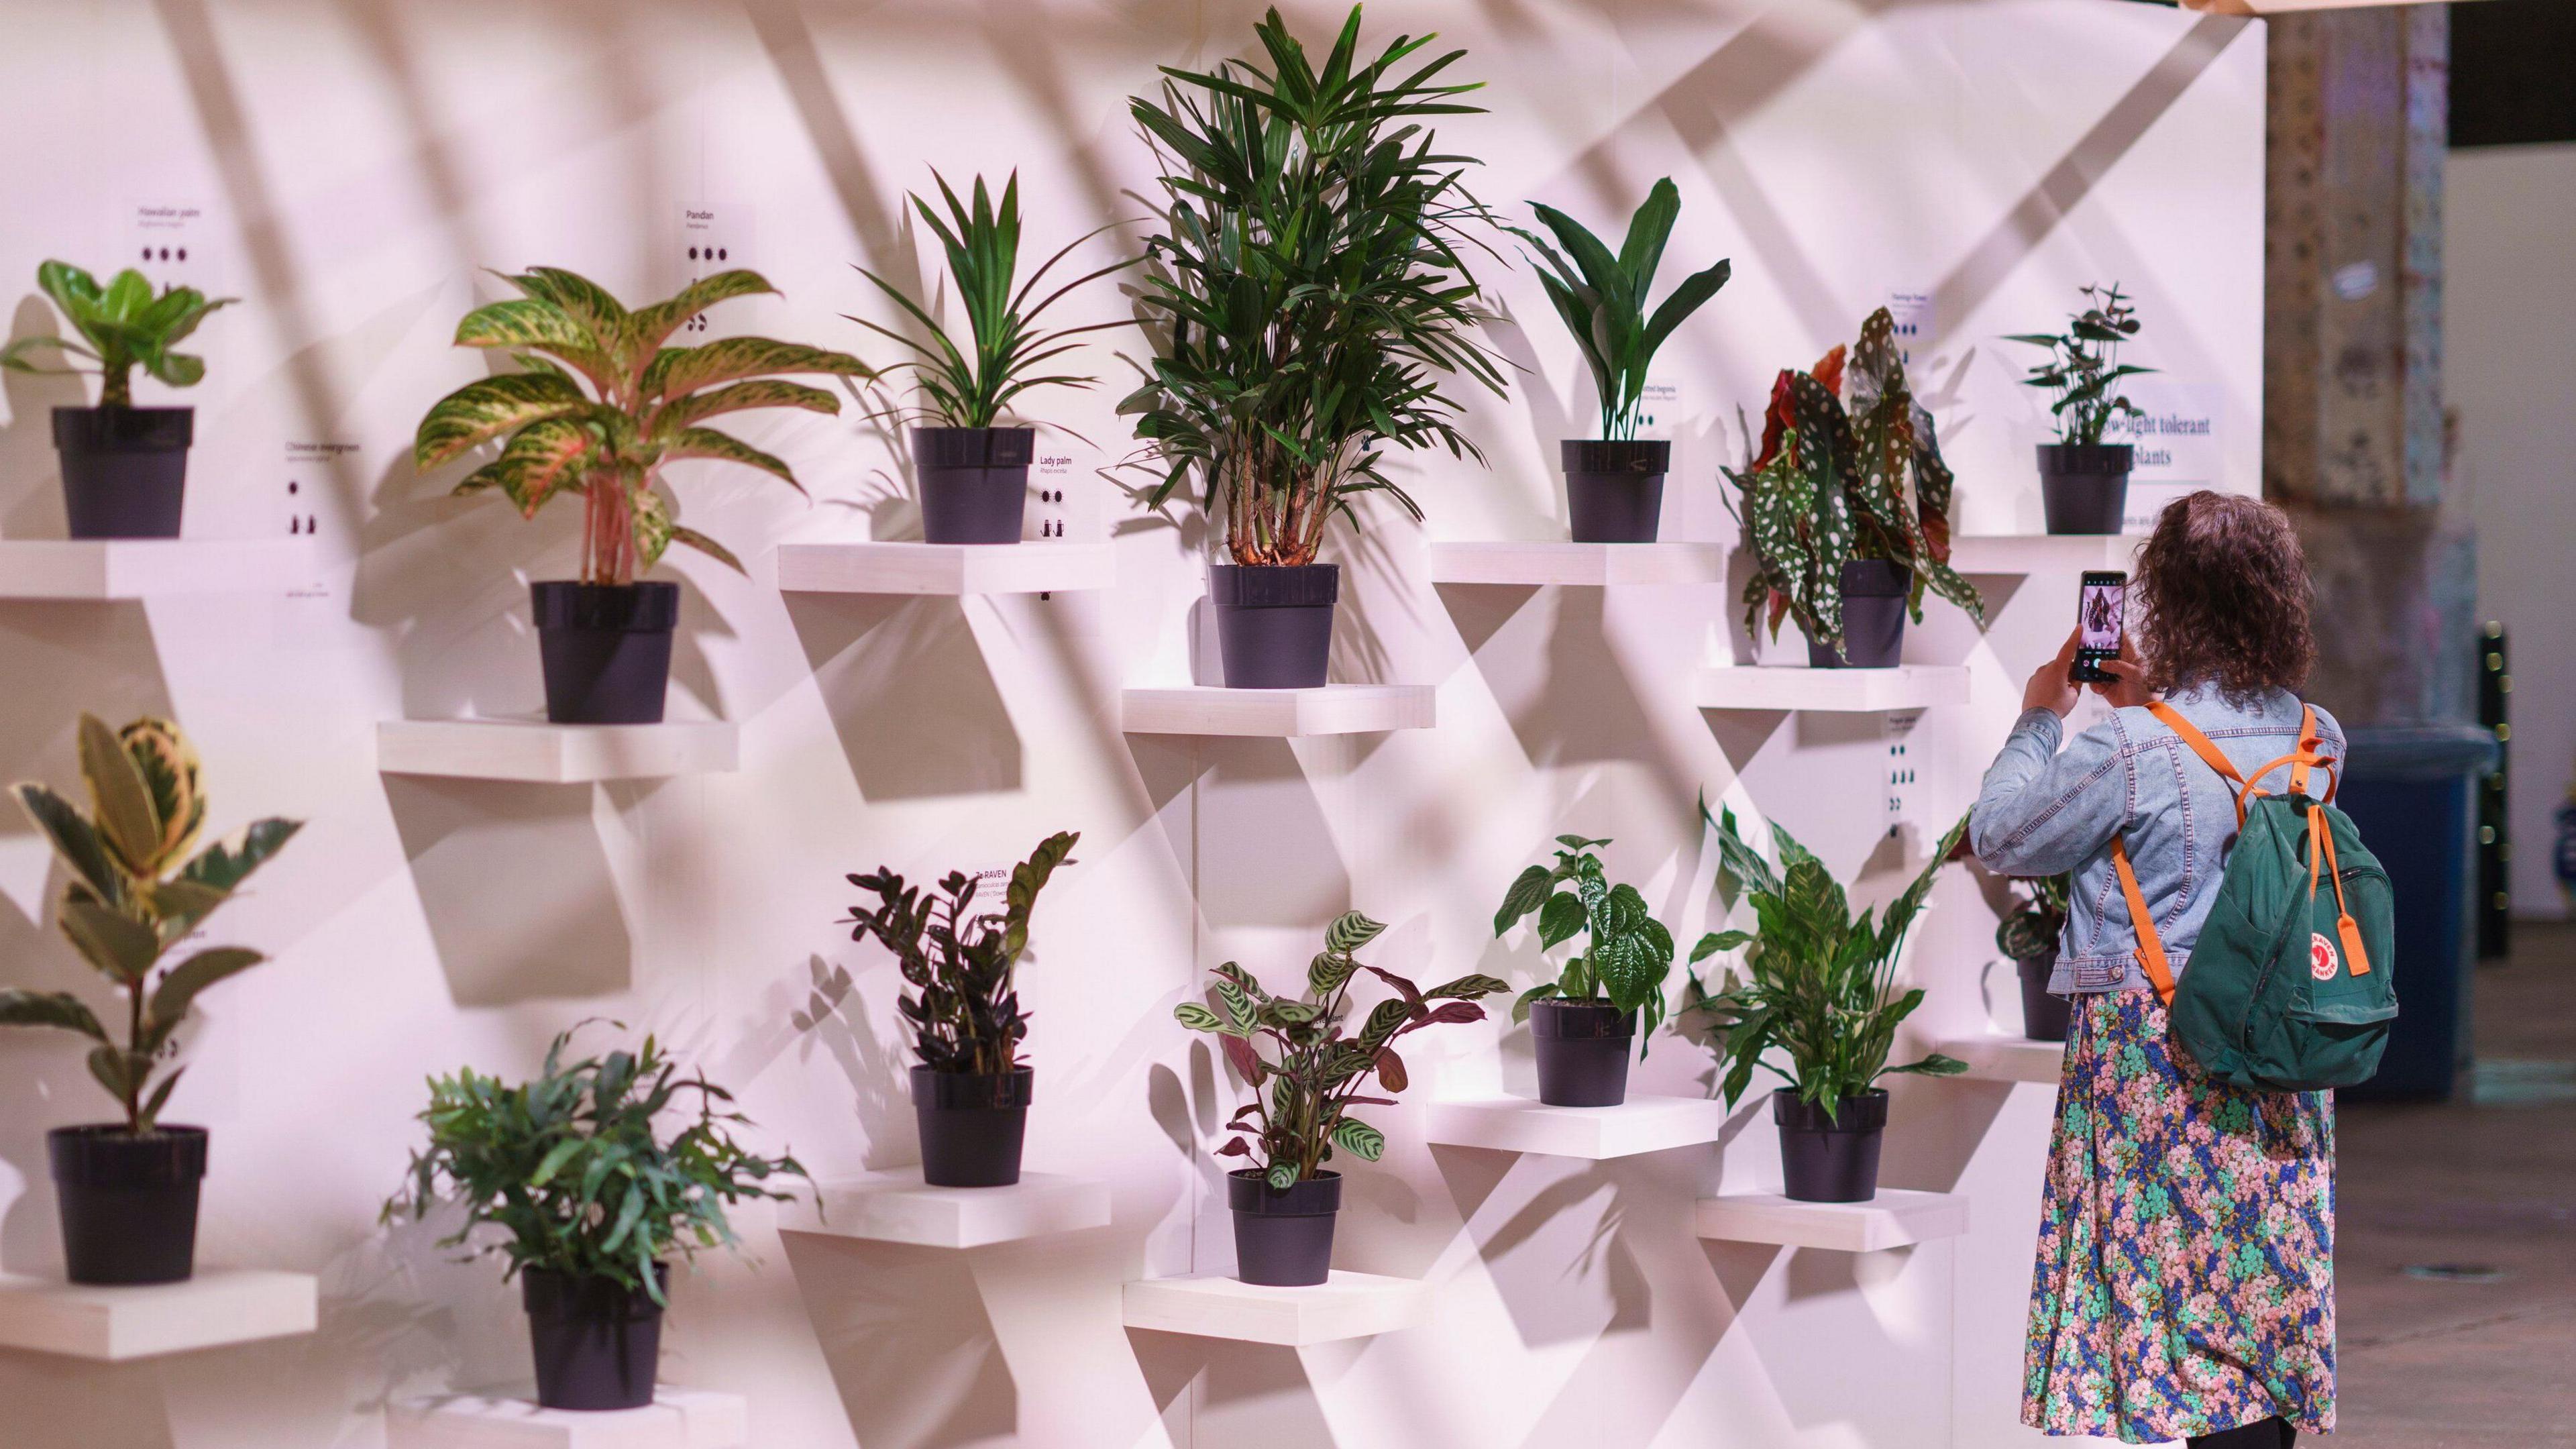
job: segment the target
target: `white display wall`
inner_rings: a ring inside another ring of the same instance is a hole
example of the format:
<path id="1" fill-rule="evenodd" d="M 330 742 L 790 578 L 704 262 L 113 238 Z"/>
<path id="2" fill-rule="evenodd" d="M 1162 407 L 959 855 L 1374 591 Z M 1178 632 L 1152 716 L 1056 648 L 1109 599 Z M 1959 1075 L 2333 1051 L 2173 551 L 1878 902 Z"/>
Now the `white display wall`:
<path id="1" fill-rule="evenodd" d="M 781 594 L 769 546 L 788 539 L 918 536 L 888 432 L 851 416 L 753 415 L 741 432 L 796 465 L 814 501 L 739 472 L 679 476 L 690 520 L 746 557 L 750 578 L 674 555 L 686 596 L 672 712 L 741 726 L 738 772 L 612 785 L 538 785 L 379 774 L 377 722 L 538 708 L 525 581 L 571 571 L 575 514 L 528 524 L 408 462 L 420 412 L 484 365 L 448 338 L 500 268 L 561 264 L 639 298 L 688 280 L 687 244 L 714 240 L 786 294 L 719 310 L 712 325 L 886 355 L 840 313 L 891 318 L 850 264 L 919 273 L 903 190 L 1018 167 L 1037 247 L 1144 210 L 1153 167 L 1124 110 L 1160 64 L 1207 64 L 1248 47 L 1255 5 L 1177 0 L 822 3 L 13 0 L 0 22 L 0 279 L 54 255 L 109 268 L 153 245 L 153 272 L 245 299 L 209 324 L 186 528 L 193 537 L 314 535 L 320 571 L 217 601 L 0 604 L 0 777 L 73 781 L 73 715 L 175 714 L 204 752 L 219 829 L 274 812 L 312 823 L 217 927 L 276 959 L 207 998 L 170 1116 L 214 1129 L 201 1260 L 319 1273 L 322 1325 L 312 1337 L 115 1367 L 0 1352 L 0 1441 L 30 1449 L 352 1449 L 380 1444 L 388 1398 L 524 1377 L 525 1332 L 496 1264 L 454 1265 L 421 1228 L 380 1229 L 432 1072 L 527 1073 L 557 1029 L 605 1016 L 677 1042 L 822 1177 L 916 1161 L 889 960 L 846 939 L 847 871 L 1004 865 L 1056 827 L 1084 837 L 1036 913 L 1030 1168 L 1107 1178 L 1111 1227 L 962 1253 L 744 1228 L 754 1262 L 707 1258 L 679 1284 L 665 1378 L 746 1396 L 760 1446 L 1187 1445 L 1986 1446 L 2032 1440 L 2014 1421 L 2048 1090 L 1982 1081 L 1899 1083 L 1884 1180 L 1970 1196 L 1966 1236 L 1865 1256 L 1699 1241 L 1693 1199 L 1778 1183 L 1768 1112 L 1748 1102 L 1723 1144 L 1596 1164 L 1423 1144 L 1420 1101 L 1531 1082 L 1526 1034 L 1497 1023 L 1427 1036 L 1384 1163 L 1351 1174 L 1336 1264 L 1434 1284 L 1429 1327 L 1298 1351 L 1124 1329 L 1123 1281 L 1231 1265 L 1214 1134 L 1237 1090 L 1169 1011 L 1222 959 L 1287 982 L 1345 908 L 1392 923 L 1368 959 L 1431 980 L 1479 969 L 1527 984 L 1536 953 L 1490 939 L 1502 887 L 1561 830 L 1597 835 L 1685 943 L 1714 921 L 1697 793 L 1781 821 L 1881 899 L 1957 813 L 2072 611 L 2068 573 L 1984 577 L 1992 632 L 1935 601 L 1907 659 L 1970 668 L 1972 703 L 1908 716 L 1698 709 L 1694 667 L 1754 657 L 1727 587 L 1435 587 L 1426 541 L 1564 537 L 1556 439 L 1590 427 L 1589 383 L 1529 274 L 1490 266 L 1514 395 L 1471 405 L 1491 469 L 1426 457 L 1403 466 L 1431 519 L 1332 539 L 1346 573 L 1336 678 L 1437 685 L 1437 729 L 1292 741 L 1123 734 L 1119 690 L 1192 678 L 1202 534 L 1142 518 L 1094 469 L 1123 457 L 1124 332 L 1093 349 L 1100 391 L 1032 398 L 1073 481 L 1031 518 L 1117 547 L 1114 590 L 965 600 Z M 1658 424 L 1678 440 L 1664 536 L 1731 541 L 1717 477 L 1780 366 L 1806 364 L 1900 300 L 1973 534 L 2037 530 L 2041 409 L 2004 334 L 2053 325 L 2084 281 L 2117 279 L 2139 299 L 2158 414 L 2190 419 L 2136 495 L 2259 487 L 2264 39 L 2260 25 L 2105 0 L 1380 0 L 1369 33 L 1438 29 L 1493 111 L 1443 128 L 1497 206 L 1544 198 L 1611 231 L 1659 175 L 1684 197 L 1668 269 L 1732 256 L 1735 280 L 1665 351 Z M 0 1038 L 0 1267 L 60 1271 L 42 1132 L 101 1115 L 101 1099 L 63 1039 Z M 1911 1045 L 2019 1021 L 1977 881 L 1952 872 L 1907 965 L 1931 993 Z M 8 375 L 0 450 L 0 537 L 62 536 L 47 409 L 79 400 L 71 384 Z M 46 848 L 15 818 L 0 826 L 0 980 L 88 986 L 53 929 Z M 1706 1096 L 1708 1053 L 1663 1039 L 1631 1090 Z M 1299 3 L 1294 22 L 1320 44 L 1339 10 Z M 1099 288 L 1063 320 L 1121 315 Z"/>

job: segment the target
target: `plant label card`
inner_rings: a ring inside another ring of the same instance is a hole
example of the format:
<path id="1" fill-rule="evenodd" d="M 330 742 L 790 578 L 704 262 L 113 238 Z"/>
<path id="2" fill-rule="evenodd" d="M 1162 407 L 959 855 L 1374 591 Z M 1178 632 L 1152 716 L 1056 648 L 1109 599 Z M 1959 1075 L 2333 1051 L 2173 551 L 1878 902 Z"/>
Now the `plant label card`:
<path id="1" fill-rule="evenodd" d="M 174 286 L 194 287 L 210 296 L 222 295 L 222 242 L 209 208 L 194 202 L 164 199 L 130 200 L 124 208 L 123 250 L 96 275 L 104 286 L 116 271 L 131 267 L 141 271 L 157 291 Z M 183 351 L 202 351 L 203 332 L 182 346 Z"/>
<path id="2" fill-rule="evenodd" d="M 1895 335 L 1901 360 L 1910 367 L 1918 350 L 1928 348 L 1937 338 L 1937 308 L 1931 291 L 1896 289 L 1889 292 L 1887 305 L 1895 325 Z"/>
<path id="3" fill-rule="evenodd" d="M 754 268 L 756 213 L 748 204 L 730 201 L 693 201 L 679 207 L 674 235 L 667 247 L 664 262 L 674 279 L 671 291 L 726 270 Z M 708 318 L 701 313 L 684 324 L 673 345 L 686 345 L 708 331 Z"/>
<path id="4" fill-rule="evenodd" d="M 1882 732 L 1885 745 L 1884 776 L 1884 824 L 1887 835 L 1894 836 L 1909 824 L 1920 830 L 1925 824 L 1922 804 L 1928 794 L 1918 781 L 1917 759 L 1910 750 L 1923 710 L 1890 711 L 1883 716 Z"/>
<path id="5" fill-rule="evenodd" d="M 1100 492 L 1105 485 L 1099 477 L 1097 452 L 1061 430 L 1042 426 L 1038 429 L 1034 463 L 1030 471 L 1030 496 L 1024 535 L 1033 540 L 1057 542 L 1069 540 L 1096 541 L 1100 535 Z"/>
<path id="6" fill-rule="evenodd" d="M 280 480 L 274 498 L 282 518 L 275 530 L 291 537 L 314 537 L 326 523 L 338 530 L 329 499 L 363 495 L 365 480 L 359 476 L 361 445 L 351 441 L 289 440 L 284 445 Z M 275 636 L 280 648 L 304 651 L 337 650 L 349 647 L 345 616 L 332 585 L 332 573 L 340 556 L 336 550 L 329 557 L 316 552 L 317 566 L 311 577 L 287 578 L 275 612 Z"/>
<path id="7" fill-rule="evenodd" d="M 1642 439 L 1672 440 L 1677 438 L 1686 416 L 1683 389 L 1676 380 L 1651 373 L 1642 390 L 1637 436 Z"/>

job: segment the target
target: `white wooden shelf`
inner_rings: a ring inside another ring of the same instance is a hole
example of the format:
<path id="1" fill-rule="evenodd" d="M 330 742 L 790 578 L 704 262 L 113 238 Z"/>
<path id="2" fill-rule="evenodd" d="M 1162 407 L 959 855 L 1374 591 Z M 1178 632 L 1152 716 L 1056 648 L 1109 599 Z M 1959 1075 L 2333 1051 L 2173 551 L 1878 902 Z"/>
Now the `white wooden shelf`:
<path id="1" fill-rule="evenodd" d="M 0 1347 L 103 1361 L 122 1361 L 312 1333 L 317 1325 L 317 1279 L 300 1273 L 241 1270 L 203 1272 L 180 1283 L 116 1287 L 83 1285 L 0 1273 Z"/>
<path id="2" fill-rule="evenodd" d="M 775 553 L 779 589 L 791 592 L 950 596 L 1092 590 L 1111 587 L 1115 576 L 1114 550 L 1107 544 L 1032 543 L 959 545 L 910 542 L 782 542 Z"/>
<path id="3" fill-rule="evenodd" d="M 310 581 L 319 564 L 311 538 L 249 539 L 0 540 L 0 598 L 28 600 L 122 600 L 211 593 L 269 590 L 281 593 Z"/>
<path id="4" fill-rule="evenodd" d="M 1969 695 L 1969 671 L 1963 666 L 1902 665 L 1891 668 L 1814 668 L 1766 665 L 1703 667 L 1696 676 L 1693 701 L 1702 709 L 1760 711 L 1883 712 L 1967 703 Z"/>
<path id="5" fill-rule="evenodd" d="M 575 1411 L 540 1408 L 530 1389 L 495 1390 L 397 1400 L 386 1409 L 386 1449 L 749 1449 L 748 1403 L 739 1395 L 660 1387 L 651 1405 L 633 1410 Z"/>
<path id="6" fill-rule="evenodd" d="M 1249 1285 L 1227 1275 L 1199 1275 L 1128 1282 L 1123 1289 L 1123 1320 L 1128 1327 L 1216 1338 L 1300 1347 L 1337 1340 L 1371 1336 L 1419 1326 L 1429 1318 L 1430 1288 L 1420 1281 L 1335 1270 L 1321 1286 L 1286 1288 Z"/>
<path id="7" fill-rule="evenodd" d="M 1940 1042 L 1934 1050 L 1968 1064 L 1964 1076 L 1976 1079 L 2054 1085 L 2060 1082 L 2066 1045 L 2062 1042 L 2034 1041 L 2018 1036 L 1997 1032 Z"/>
<path id="8" fill-rule="evenodd" d="M 1598 586 L 1723 583 L 1729 545 L 1703 542 L 1607 543 L 1551 542 L 1436 542 L 1429 545 L 1430 576 L 1434 582 L 1451 584 Z"/>
<path id="9" fill-rule="evenodd" d="M 2087 571 L 2128 571 L 2143 535 L 2080 535 L 2012 534 L 2008 535 L 1960 535 L 1953 539 L 1951 566 L 1962 574 L 1990 575 L 2072 574 Z"/>
<path id="10" fill-rule="evenodd" d="M 1617 1107 L 1555 1107 L 1530 1098 L 1500 1097 L 1432 1101 L 1426 1110 L 1425 1139 L 1431 1143 L 1592 1160 L 1604 1160 L 1716 1142 L 1730 1115 L 1724 1102 L 1708 1099 L 1633 1095 Z"/>
<path id="11" fill-rule="evenodd" d="M 1849 1252 L 1879 1251 L 1964 1234 L 1968 1225 L 1968 1199 L 1962 1194 L 1881 1188 L 1870 1202 L 1841 1204 L 1796 1201 L 1779 1194 L 1728 1194 L 1698 1200 L 1695 1210 L 1695 1233 L 1701 1238 Z"/>
<path id="12" fill-rule="evenodd" d="M 2430 0 L 2179 0 L 2183 9 L 2205 13 L 2244 16 L 2267 16 L 2362 8 L 2387 8 L 2403 4 L 2430 3 Z"/>
<path id="13" fill-rule="evenodd" d="M 1111 1221 L 1111 1196 L 1106 1182 L 1095 1179 L 1023 1172 L 1019 1183 L 1000 1187 L 960 1188 L 927 1185 L 915 1170 L 903 1173 L 877 1173 L 826 1182 L 782 1212 L 781 1227 L 788 1231 L 957 1249 L 1105 1226 Z"/>
<path id="14" fill-rule="evenodd" d="M 535 719 L 385 720 L 378 727 L 378 767 L 381 772 L 550 783 L 576 783 L 734 771 L 739 764 L 739 731 L 729 722 L 669 722 L 640 725 L 557 725 Z"/>
<path id="15" fill-rule="evenodd" d="M 1337 684 L 1302 689 L 1234 689 L 1205 686 L 1125 689 L 1122 698 L 1122 728 L 1127 733 L 1267 737 L 1303 737 L 1432 728 L 1436 722 L 1436 691 L 1432 686 Z"/>

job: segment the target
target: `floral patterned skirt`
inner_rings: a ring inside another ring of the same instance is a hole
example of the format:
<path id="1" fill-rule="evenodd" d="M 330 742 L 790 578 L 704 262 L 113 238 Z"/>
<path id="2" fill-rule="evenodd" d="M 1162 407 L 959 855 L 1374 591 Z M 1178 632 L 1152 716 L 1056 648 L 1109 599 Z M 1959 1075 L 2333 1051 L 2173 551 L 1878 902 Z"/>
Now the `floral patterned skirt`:
<path id="1" fill-rule="evenodd" d="M 2085 994 L 2076 1001 L 2046 1182 L 2026 1351 L 2023 1421 L 2048 1433 L 2156 1443 L 2225 1430 L 2278 1414 L 2306 1434 L 2333 1429 L 2332 1096 L 2247 1091 L 2213 1083 L 2169 1048 L 2166 1011 L 2151 992 Z"/>

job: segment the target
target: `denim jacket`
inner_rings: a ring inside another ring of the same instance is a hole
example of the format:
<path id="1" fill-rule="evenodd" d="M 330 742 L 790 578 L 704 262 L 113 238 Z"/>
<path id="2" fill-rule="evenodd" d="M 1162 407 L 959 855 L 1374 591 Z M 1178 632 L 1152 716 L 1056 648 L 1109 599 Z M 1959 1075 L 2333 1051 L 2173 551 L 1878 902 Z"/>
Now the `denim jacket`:
<path id="1" fill-rule="evenodd" d="M 1979 861 L 1997 873 L 2028 878 L 2072 871 L 2069 915 L 2049 989 L 2058 995 L 2150 989 L 2136 955 L 2137 940 L 2108 849 L 2115 835 L 2125 836 L 2131 863 L 2176 977 L 2185 970 L 2238 832 L 2233 786 L 2219 777 L 2177 735 L 2144 708 L 2123 708 L 2060 747 L 2064 725 L 2052 711 L 2024 712 L 1988 773 L 1971 816 L 1970 840 Z M 2248 709 L 2231 706 L 2212 686 L 2174 691 L 2165 701 L 2204 733 L 2246 775 L 2296 749 L 2303 705 L 2287 691 L 2271 691 Z M 2319 709 L 2320 755 L 2340 761 L 2345 743 L 2339 724 Z M 2274 794 L 2287 791 L 2286 765 L 2258 782 Z"/>

